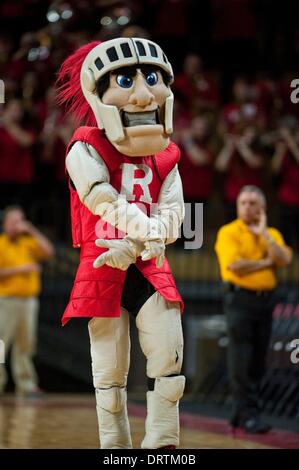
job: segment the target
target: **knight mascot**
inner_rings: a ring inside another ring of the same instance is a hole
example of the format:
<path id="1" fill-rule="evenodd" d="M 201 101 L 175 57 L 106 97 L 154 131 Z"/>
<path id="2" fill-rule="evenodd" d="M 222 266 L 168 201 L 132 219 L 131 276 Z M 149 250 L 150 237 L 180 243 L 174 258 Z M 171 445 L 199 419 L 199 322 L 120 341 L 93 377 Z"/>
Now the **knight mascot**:
<path id="1" fill-rule="evenodd" d="M 95 389 L 100 441 L 102 449 L 132 448 L 132 444 L 127 409 L 127 380 L 130 358 L 129 314 L 135 318 L 141 348 L 146 358 L 148 383 L 145 435 L 141 445 L 143 449 L 174 448 L 179 445 L 179 401 L 185 388 L 185 378 L 181 373 L 183 354 L 183 338 L 181 322 L 183 302 L 177 290 L 165 253 L 165 246 L 176 241 L 184 216 L 184 205 L 182 187 L 177 165 L 180 157 L 179 148 L 169 139 L 172 131 L 173 95 L 169 86 L 173 80 L 172 68 L 166 56 L 158 45 L 149 40 L 137 38 L 119 38 L 103 42 L 92 42 L 82 47 L 66 59 L 60 70 L 58 96 L 60 102 L 84 125 L 76 130 L 67 148 L 66 168 L 69 178 L 73 245 L 80 249 L 80 262 L 69 301 L 62 319 L 63 325 L 76 316 L 89 318 L 88 328 L 90 337 L 93 381 Z"/>

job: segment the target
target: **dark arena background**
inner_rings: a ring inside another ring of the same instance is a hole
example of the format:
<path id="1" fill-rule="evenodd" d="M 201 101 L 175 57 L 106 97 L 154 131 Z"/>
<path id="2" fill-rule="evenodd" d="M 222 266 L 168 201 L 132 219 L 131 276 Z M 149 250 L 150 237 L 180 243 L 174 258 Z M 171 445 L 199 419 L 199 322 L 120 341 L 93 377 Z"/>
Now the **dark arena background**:
<path id="1" fill-rule="evenodd" d="M 43 265 L 38 328 L 38 345 L 34 361 L 38 372 L 40 390 L 28 398 L 15 394 L 9 356 L 6 361 L 9 377 L 5 391 L 0 397 L 0 449 L 98 449 L 99 445 L 87 328 L 85 319 L 73 320 L 61 328 L 61 316 L 68 301 L 79 259 L 79 250 L 72 249 L 68 183 L 65 171 L 65 150 L 75 128 L 74 120 L 56 104 L 54 83 L 63 60 L 78 47 L 92 40 L 105 40 L 121 36 L 150 38 L 163 48 L 174 68 L 175 78 L 172 88 L 175 96 L 173 140 L 181 147 L 180 170 L 186 203 L 203 203 L 203 219 L 173 244 L 167 248 L 167 255 L 185 303 L 183 322 L 185 345 L 183 372 L 187 379 L 186 391 L 181 403 L 181 449 L 299 449 L 299 354 L 295 352 L 299 342 L 299 99 L 296 90 L 299 86 L 299 3 L 295 0 L 145 0 L 135 1 L 83 0 L 77 1 L 1 0 L 0 63 L 1 92 L 0 125 L 0 212 L 8 205 L 19 204 L 24 208 L 27 218 L 55 245 L 55 255 Z M 273 315 L 272 333 L 265 372 L 260 391 L 263 415 L 272 428 L 269 433 L 259 434 L 231 431 L 228 422 L 232 409 L 226 362 L 228 339 L 226 321 L 222 306 L 222 285 L 214 247 L 218 228 L 235 218 L 235 202 L 239 189 L 245 184 L 253 184 L 263 189 L 266 196 L 269 225 L 278 228 L 293 251 L 293 263 L 279 270 L 279 281 Z M 132 320 L 131 364 L 128 385 L 130 418 L 134 448 L 140 447 L 144 429 L 146 381 L 145 360 L 139 347 L 136 328 Z M 253 167 L 242 159 L 223 162 L 223 153 L 234 138 L 248 140 L 260 163 Z M 10 106 L 15 106 L 20 117 L 19 126 L 31 136 L 31 143 L 25 149 L 10 137 L 5 125 Z M 196 249 L 186 249 L 186 243 L 197 239 Z M 197 152 L 190 152 L 190 140 L 196 143 Z M 290 135 L 293 143 L 293 153 L 286 142 Z M 277 163 L 281 154 L 286 158 Z"/>

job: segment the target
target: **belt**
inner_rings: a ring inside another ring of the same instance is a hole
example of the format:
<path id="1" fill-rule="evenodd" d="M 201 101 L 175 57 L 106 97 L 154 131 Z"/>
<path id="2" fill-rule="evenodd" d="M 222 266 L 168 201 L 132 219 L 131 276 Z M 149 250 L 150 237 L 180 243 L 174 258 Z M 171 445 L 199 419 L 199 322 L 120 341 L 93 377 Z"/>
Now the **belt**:
<path id="1" fill-rule="evenodd" d="M 247 289 L 235 284 L 227 282 L 228 283 L 224 283 L 224 292 L 245 292 L 252 295 L 259 297 L 266 297 L 270 295 L 273 291 L 271 290 L 255 290 Z"/>

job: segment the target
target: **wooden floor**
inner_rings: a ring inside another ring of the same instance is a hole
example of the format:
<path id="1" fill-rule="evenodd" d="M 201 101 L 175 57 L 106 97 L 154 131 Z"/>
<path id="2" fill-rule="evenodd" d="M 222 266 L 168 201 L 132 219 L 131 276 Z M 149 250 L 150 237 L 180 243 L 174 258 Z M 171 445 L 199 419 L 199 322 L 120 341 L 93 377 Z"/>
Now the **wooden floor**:
<path id="1" fill-rule="evenodd" d="M 78 395 L 48 395 L 41 399 L 18 399 L 13 396 L 6 395 L 0 398 L 0 449 L 6 449 L 10 448 L 27 449 L 49 448 L 56 449 L 62 448 L 73 449 L 89 449 L 99 448 L 94 396 Z M 235 438 L 227 432 L 218 432 L 202 429 L 189 429 L 196 426 L 192 425 L 187 427 L 183 424 L 181 431 L 181 448 L 195 449 L 212 448 L 232 448 L 239 449 L 268 448 L 273 446 L 255 442 L 247 438 Z M 140 448 L 140 443 L 143 437 L 144 429 L 144 408 L 136 405 L 129 406 L 132 436 L 134 448 Z M 142 411 L 136 414 L 136 409 Z M 210 429 L 207 424 L 206 428 Z"/>

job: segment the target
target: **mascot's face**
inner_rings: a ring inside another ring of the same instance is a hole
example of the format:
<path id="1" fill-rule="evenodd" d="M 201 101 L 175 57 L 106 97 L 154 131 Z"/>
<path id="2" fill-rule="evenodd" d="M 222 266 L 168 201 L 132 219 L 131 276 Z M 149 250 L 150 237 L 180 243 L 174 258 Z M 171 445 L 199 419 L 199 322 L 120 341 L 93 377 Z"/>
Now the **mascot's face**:
<path id="1" fill-rule="evenodd" d="M 165 149 L 169 142 L 169 137 L 172 133 L 173 95 L 170 88 L 173 78 L 172 67 L 160 46 L 146 39 L 136 38 L 118 38 L 98 44 L 89 51 L 81 67 L 80 78 L 82 90 L 85 98 L 92 110 L 99 128 L 104 129 L 107 138 L 116 149 L 127 156 L 141 156 L 152 155 Z"/>
<path id="2" fill-rule="evenodd" d="M 169 143 L 169 136 L 165 131 L 164 122 L 166 100 L 171 94 L 170 88 L 164 83 L 161 71 L 156 67 L 149 65 L 142 66 L 133 66 L 120 68 L 110 73 L 108 89 L 104 93 L 101 100 L 103 104 L 115 106 L 119 110 L 124 132 L 124 138 L 117 142 L 111 142 L 121 153 L 131 156 L 135 156 L 150 155 L 161 151 L 165 149 Z"/>

